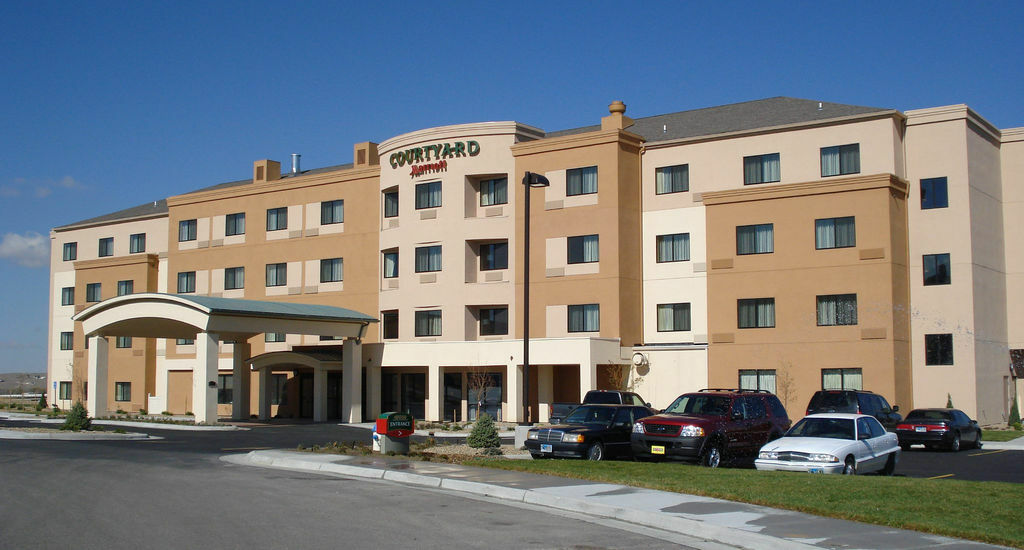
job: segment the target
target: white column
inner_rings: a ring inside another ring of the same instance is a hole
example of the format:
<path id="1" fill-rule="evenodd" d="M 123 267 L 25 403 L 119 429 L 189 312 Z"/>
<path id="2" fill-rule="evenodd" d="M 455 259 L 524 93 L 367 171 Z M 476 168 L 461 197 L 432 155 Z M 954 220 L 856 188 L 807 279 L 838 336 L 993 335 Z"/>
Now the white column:
<path id="1" fill-rule="evenodd" d="M 89 389 L 87 399 L 87 411 L 90 417 L 97 418 L 99 414 L 107 415 L 108 409 L 108 397 L 107 393 L 108 381 L 108 340 L 104 337 L 92 335 L 89 339 L 88 360 L 88 377 Z"/>
<path id="2" fill-rule="evenodd" d="M 580 400 L 581 402 L 588 391 L 596 389 L 597 381 L 597 364 L 591 360 L 591 354 L 588 353 L 586 357 L 582 357 L 579 365 L 580 371 Z"/>
<path id="3" fill-rule="evenodd" d="M 345 423 L 357 423 L 363 421 L 362 392 L 362 345 L 356 339 L 348 338 L 343 345 L 342 404 L 342 416 L 341 421 Z"/>
<path id="4" fill-rule="evenodd" d="M 541 422 L 548 422 L 550 418 L 550 405 L 553 401 L 553 379 L 554 367 L 550 365 L 538 365 L 537 370 L 538 396 L 538 420 Z"/>
<path id="5" fill-rule="evenodd" d="M 426 420 L 436 422 L 440 421 L 443 417 L 441 413 L 443 406 L 443 377 L 440 365 L 428 365 L 427 382 L 427 398 L 425 406 L 425 412 Z"/>
<path id="6" fill-rule="evenodd" d="M 327 370 L 322 366 L 313 367 L 313 385 L 314 407 L 313 418 L 314 422 L 325 422 L 327 419 Z"/>
<path id="7" fill-rule="evenodd" d="M 506 365 L 505 390 L 507 397 L 507 407 L 505 420 L 509 422 L 520 422 L 524 421 L 523 410 L 523 398 L 522 387 L 524 379 L 523 375 L 524 371 L 523 365 L 514 363 L 510 363 Z"/>
<path id="8" fill-rule="evenodd" d="M 193 369 L 193 411 L 197 424 L 217 424 L 217 388 L 216 384 L 218 372 L 218 339 L 216 333 L 199 332 L 195 339 L 196 359 Z"/>
<path id="9" fill-rule="evenodd" d="M 367 417 L 371 420 L 376 419 L 381 412 L 381 369 L 379 364 L 369 363 L 366 368 L 366 407 Z"/>
<path id="10" fill-rule="evenodd" d="M 246 341 L 240 341 L 233 344 L 232 367 L 233 394 L 232 399 L 232 419 L 237 420 L 244 420 L 250 418 L 251 410 L 250 400 L 251 388 L 251 370 L 246 362 L 251 354 L 251 345 Z"/>
<path id="11" fill-rule="evenodd" d="M 259 407 L 259 420 L 270 420 L 270 390 L 269 386 L 272 380 L 270 368 L 264 368 L 259 370 L 259 387 L 258 391 Z"/>

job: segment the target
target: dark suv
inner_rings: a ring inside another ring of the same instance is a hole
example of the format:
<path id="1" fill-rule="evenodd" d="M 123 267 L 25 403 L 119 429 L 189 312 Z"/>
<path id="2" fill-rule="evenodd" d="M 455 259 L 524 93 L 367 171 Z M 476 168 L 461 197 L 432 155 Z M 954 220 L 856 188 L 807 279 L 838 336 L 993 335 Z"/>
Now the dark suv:
<path id="1" fill-rule="evenodd" d="M 582 404 L 624 404 L 645 407 L 651 407 L 650 403 L 643 400 L 641 396 L 633 392 L 613 390 L 591 390 L 586 393 Z"/>
<path id="2" fill-rule="evenodd" d="M 897 424 L 902 420 L 902 416 L 898 414 L 899 406 L 891 407 L 884 397 L 867 390 L 819 390 L 812 397 L 806 410 L 807 415 L 819 413 L 854 413 L 874 416 L 888 431 L 895 431 Z"/>
<path id="3" fill-rule="evenodd" d="M 764 444 L 783 435 L 792 426 L 784 407 L 775 395 L 763 390 L 707 389 L 682 395 L 660 414 L 639 420 L 633 426 L 631 444 L 634 455 L 639 458 L 676 458 L 699 461 L 703 465 L 717 468 L 724 456 L 755 455 Z"/>

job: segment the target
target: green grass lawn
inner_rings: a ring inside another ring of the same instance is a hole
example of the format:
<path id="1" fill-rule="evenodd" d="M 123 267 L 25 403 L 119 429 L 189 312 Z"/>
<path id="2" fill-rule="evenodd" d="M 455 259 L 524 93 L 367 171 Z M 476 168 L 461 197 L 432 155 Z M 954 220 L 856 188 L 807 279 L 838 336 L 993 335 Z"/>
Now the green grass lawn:
<path id="1" fill-rule="evenodd" d="M 1010 430 L 983 430 L 982 439 L 983 443 L 988 441 L 999 442 L 1011 441 L 1012 440 L 1020 437 L 1024 437 L 1024 431 Z"/>
<path id="2" fill-rule="evenodd" d="M 1024 524 L 1018 510 L 1024 491 L 1024 486 L 1012 483 L 922 479 L 875 476 L 832 476 L 782 472 L 763 472 L 746 469 L 713 469 L 678 463 L 598 462 L 553 459 L 549 460 L 472 459 L 462 463 L 469 465 L 553 475 L 699 495 L 799 511 L 824 516 L 858 521 L 1024 548 Z"/>

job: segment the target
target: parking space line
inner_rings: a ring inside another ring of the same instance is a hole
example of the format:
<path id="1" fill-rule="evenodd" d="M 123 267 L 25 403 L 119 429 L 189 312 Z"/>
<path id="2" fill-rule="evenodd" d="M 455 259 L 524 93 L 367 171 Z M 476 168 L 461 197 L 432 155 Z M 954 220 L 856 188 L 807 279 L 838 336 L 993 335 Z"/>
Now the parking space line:
<path id="1" fill-rule="evenodd" d="M 222 448 L 221 451 L 233 451 L 254 450 L 265 450 L 272 449 L 272 447 L 240 447 L 236 448 Z"/>
<path id="2" fill-rule="evenodd" d="M 938 479 L 952 477 L 956 474 L 946 474 L 942 475 L 925 478 L 930 480 L 934 479 Z"/>
<path id="3" fill-rule="evenodd" d="M 1000 450 L 995 450 L 991 451 L 975 453 L 970 454 L 967 456 L 981 456 L 993 454 L 1001 453 L 1006 451 L 1006 449 L 998 449 Z"/>

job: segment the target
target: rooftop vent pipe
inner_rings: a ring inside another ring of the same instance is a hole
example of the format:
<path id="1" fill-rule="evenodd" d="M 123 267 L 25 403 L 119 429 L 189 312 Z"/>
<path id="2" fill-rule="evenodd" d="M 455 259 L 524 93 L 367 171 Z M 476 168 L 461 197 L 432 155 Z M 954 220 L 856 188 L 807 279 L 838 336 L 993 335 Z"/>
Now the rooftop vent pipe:
<path id="1" fill-rule="evenodd" d="M 301 155 L 296 153 L 291 154 L 292 160 L 292 166 L 291 171 L 292 175 L 298 175 L 300 172 L 300 159 Z"/>

